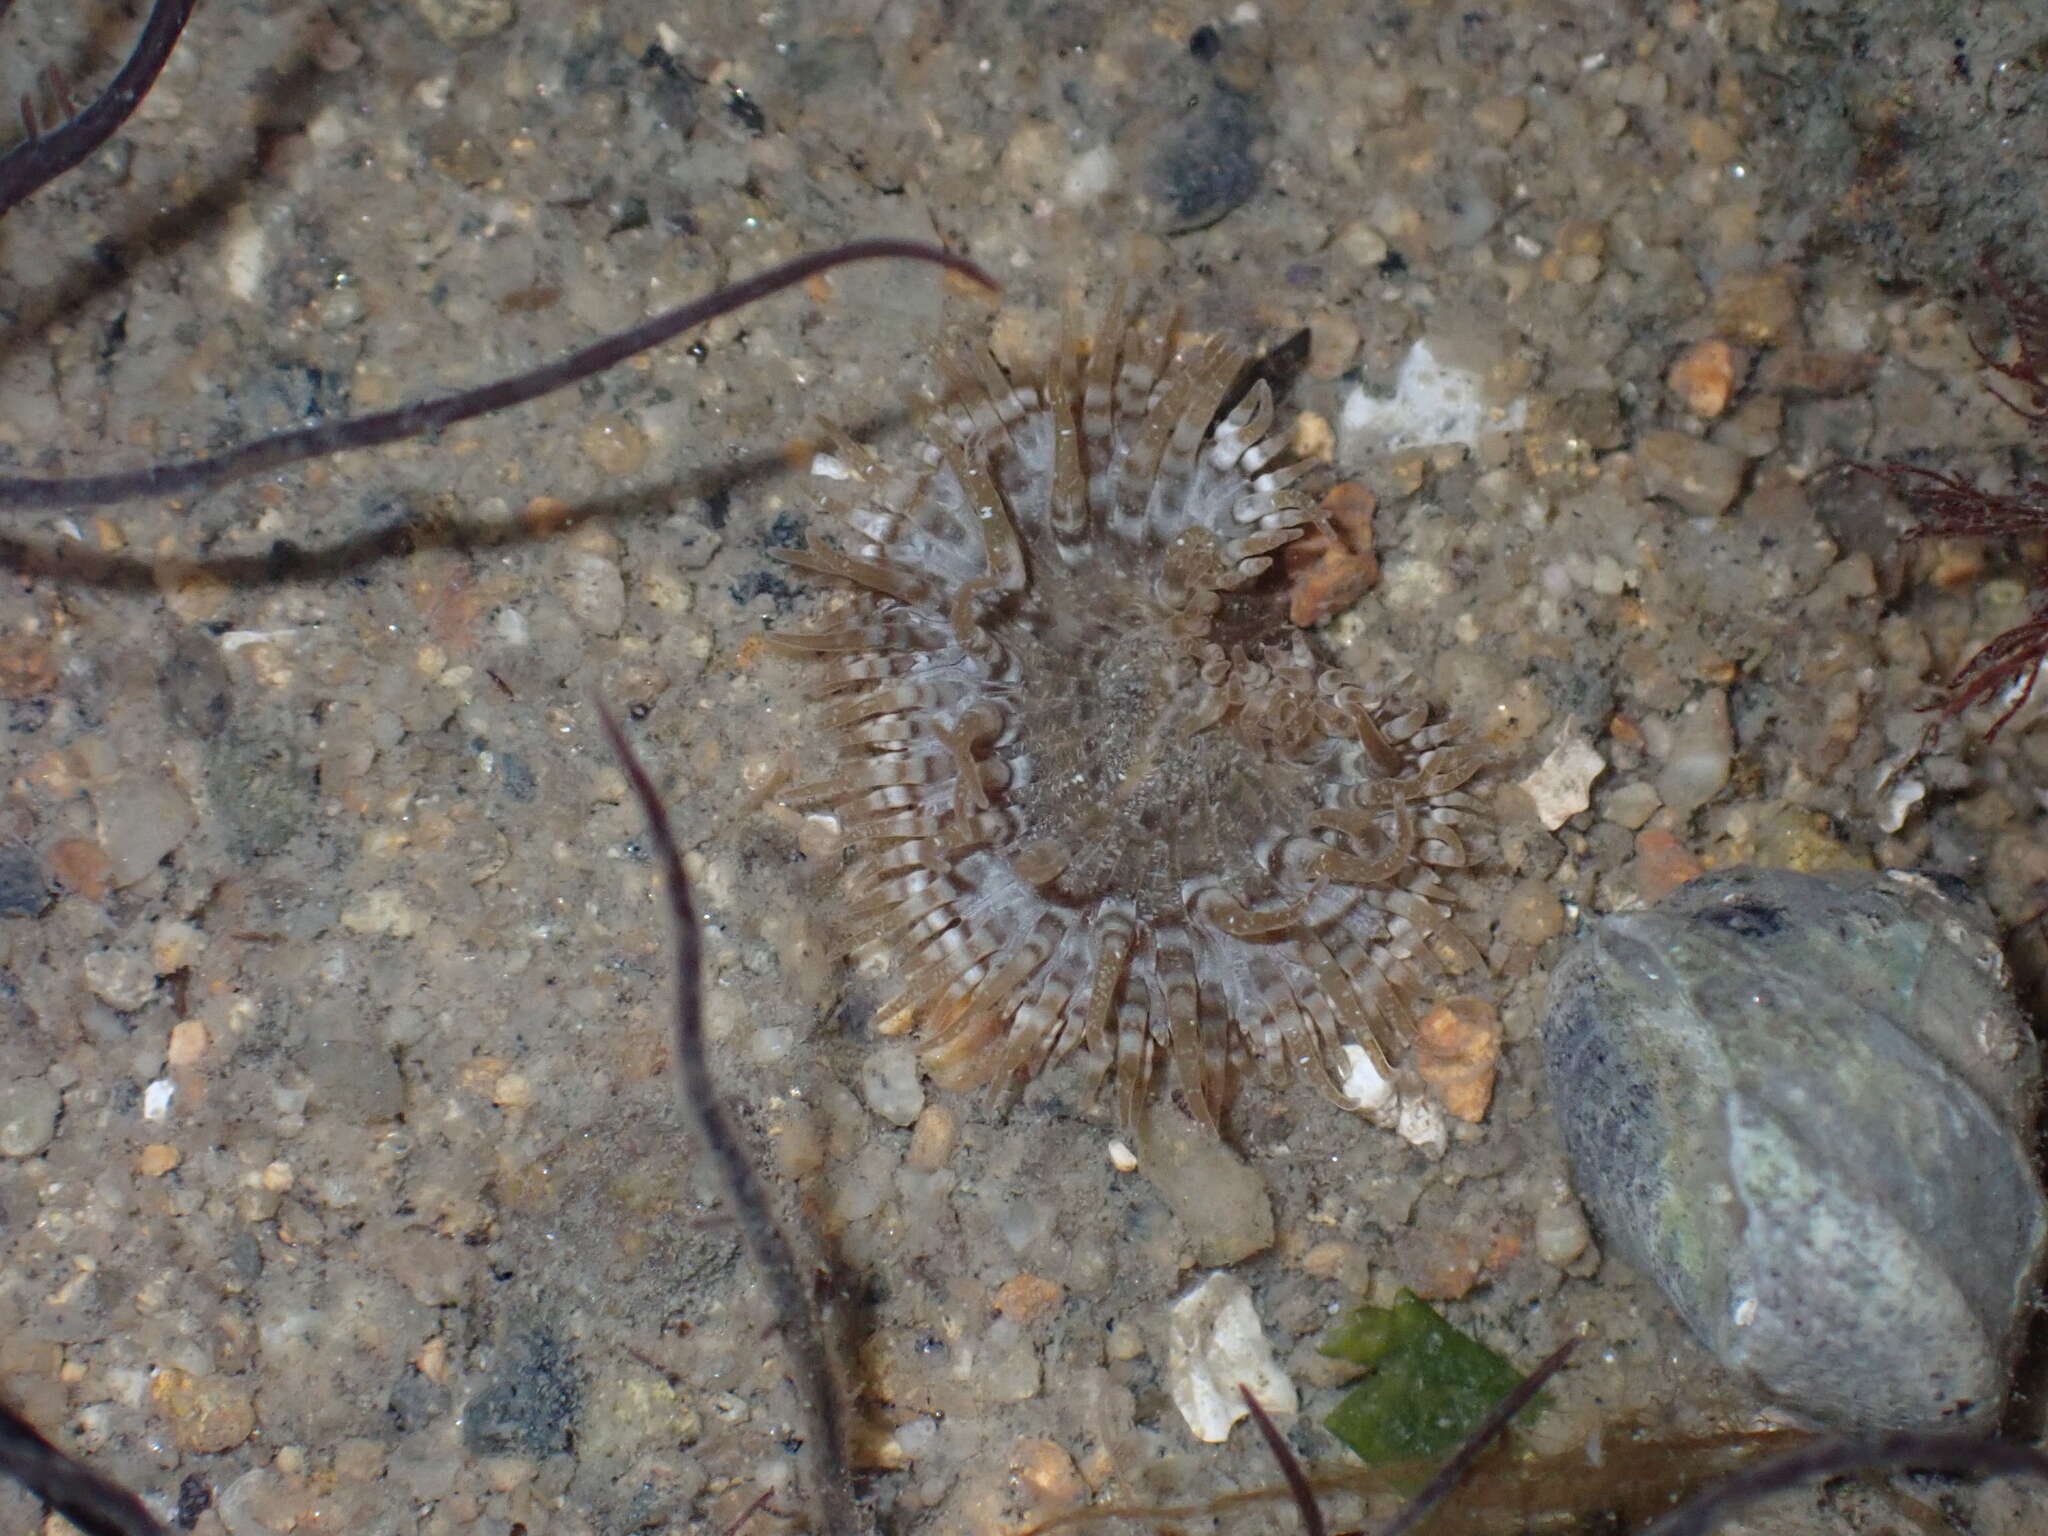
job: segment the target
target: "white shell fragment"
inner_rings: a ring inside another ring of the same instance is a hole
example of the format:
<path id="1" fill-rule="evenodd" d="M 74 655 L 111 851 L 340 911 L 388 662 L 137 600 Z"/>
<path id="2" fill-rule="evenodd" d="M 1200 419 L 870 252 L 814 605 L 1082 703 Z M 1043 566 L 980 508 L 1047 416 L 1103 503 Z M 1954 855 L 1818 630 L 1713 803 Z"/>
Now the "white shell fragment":
<path id="1" fill-rule="evenodd" d="M 1219 1270 L 1174 1303 L 1171 1309 L 1167 1374 L 1171 1398 L 1196 1438 L 1210 1444 L 1226 1441 L 1235 1423 L 1249 1414 L 1238 1388 L 1246 1387 L 1270 1415 L 1297 1413 L 1300 1402 L 1294 1384 L 1273 1357 L 1245 1283 Z"/>
<path id="2" fill-rule="evenodd" d="M 1412 1080 L 1404 1093 L 1394 1080 L 1382 1075 L 1369 1053 L 1356 1043 L 1346 1043 L 1343 1048 L 1347 1070 L 1341 1086 L 1348 1101 L 1374 1124 L 1392 1130 L 1404 1140 L 1433 1159 L 1443 1156 L 1448 1147 L 1448 1124 L 1440 1104 Z"/>
<path id="3" fill-rule="evenodd" d="M 1437 358 L 1427 339 L 1418 340 L 1399 366 L 1391 399 L 1375 397 L 1359 386 L 1344 400 L 1339 425 L 1345 450 L 1385 452 L 1455 443 L 1473 445 L 1484 431 L 1519 431 L 1526 419 L 1526 402 L 1518 400 L 1502 412 L 1486 405 L 1481 376 L 1449 366 Z"/>
<path id="4" fill-rule="evenodd" d="M 1590 809 L 1590 788 L 1608 765 L 1588 740 L 1568 725 L 1554 748 L 1531 774 L 1519 781 L 1519 786 L 1531 797 L 1544 828 L 1554 831 L 1575 815 Z"/>
<path id="5" fill-rule="evenodd" d="M 144 1090 L 142 1101 L 143 1118 L 150 1122 L 163 1122 L 169 1120 L 171 1105 L 177 1089 L 169 1079 L 157 1079 L 149 1083 Z"/>
<path id="6" fill-rule="evenodd" d="M 1342 1084 L 1343 1093 L 1357 1109 L 1377 1118 L 1383 1112 L 1398 1111 L 1398 1096 L 1392 1081 L 1380 1073 L 1370 1054 L 1357 1043 L 1345 1043 L 1343 1050 L 1348 1069 Z"/>

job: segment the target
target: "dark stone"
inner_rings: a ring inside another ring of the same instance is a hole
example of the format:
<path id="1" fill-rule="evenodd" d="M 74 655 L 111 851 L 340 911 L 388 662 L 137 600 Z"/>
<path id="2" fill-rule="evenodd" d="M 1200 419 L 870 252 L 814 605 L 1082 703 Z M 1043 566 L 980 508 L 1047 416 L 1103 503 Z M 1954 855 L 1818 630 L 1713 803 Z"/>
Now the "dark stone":
<path id="1" fill-rule="evenodd" d="M 1148 171 L 1148 189 L 1166 211 L 1164 226 L 1168 233 L 1188 232 L 1211 225 L 1248 200 L 1259 188 L 1263 170 L 1252 150 L 1263 129 L 1263 115 L 1249 99 L 1225 87 L 1213 84 L 1186 110 L 1166 125 Z"/>
<path id="2" fill-rule="evenodd" d="M 254 732 L 225 731 L 211 742 L 205 758 L 205 780 L 209 796 L 228 826 L 230 852 L 247 863 L 280 852 L 300 830 L 318 825 L 315 768 L 296 747 Z"/>
<path id="3" fill-rule="evenodd" d="M 537 779 L 531 767 L 521 755 L 509 751 L 498 754 L 499 778 L 506 794 L 514 800 L 523 803 L 531 802 L 537 794 Z"/>
<path id="4" fill-rule="evenodd" d="M 263 1274 L 264 1262 L 260 1243 L 253 1228 L 243 1227 L 228 1245 L 225 1257 L 226 1266 L 232 1275 L 244 1285 L 252 1284 Z"/>
<path id="5" fill-rule="evenodd" d="M 650 44 L 640 58 L 640 65 L 649 73 L 643 89 L 643 99 L 662 126 L 686 138 L 698 121 L 697 83 L 675 58 L 657 44 Z"/>
<path id="6" fill-rule="evenodd" d="M 799 593 L 778 575 L 768 570 L 758 570 L 731 584 L 729 591 L 734 603 L 743 606 L 758 596 L 770 596 L 777 611 L 784 611 L 795 602 Z"/>
<path id="7" fill-rule="evenodd" d="M 408 1434 L 425 1428 L 452 1409 L 452 1397 L 448 1389 L 433 1382 L 409 1365 L 391 1392 L 387 1402 L 387 1409 L 398 1433 Z"/>
<path id="8" fill-rule="evenodd" d="M 200 1516 L 213 1505 L 213 1492 L 209 1483 L 197 1473 L 186 1476 L 180 1483 L 174 1520 L 179 1529 L 189 1531 L 195 1528 Z"/>
<path id="9" fill-rule="evenodd" d="M 160 683 L 168 714 L 173 725 L 208 740 L 217 736 L 227 723 L 231 707 L 231 684 L 217 641 L 203 630 L 188 629 L 179 636 L 160 673 Z"/>
<path id="10" fill-rule="evenodd" d="M 48 909 L 55 899 L 55 892 L 47 869 L 40 857 L 26 844 L 17 843 L 0 844 L 0 917 L 37 917 Z"/>
<path id="11" fill-rule="evenodd" d="M 767 120 L 762 110 L 747 93 L 735 87 L 729 87 L 726 108 L 729 115 L 749 133 L 757 137 L 766 132 Z"/>
<path id="12" fill-rule="evenodd" d="M 464 1442 L 471 1451 L 480 1455 L 523 1454 L 541 1458 L 569 1448 L 580 1396 L 578 1379 L 562 1344 L 546 1326 L 509 1328 L 487 1383 L 470 1402 L 464 1415 Z"/>

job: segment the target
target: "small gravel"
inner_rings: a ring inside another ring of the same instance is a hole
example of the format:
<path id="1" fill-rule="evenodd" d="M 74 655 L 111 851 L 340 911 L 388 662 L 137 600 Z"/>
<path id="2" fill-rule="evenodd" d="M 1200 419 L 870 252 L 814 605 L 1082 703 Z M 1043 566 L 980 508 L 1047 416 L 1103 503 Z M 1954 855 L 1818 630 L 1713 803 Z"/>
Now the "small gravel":
<path id="1" fill-rule="evenodd" d="M 61 1107 L 61 1095 L 51 1083 L 40 1079 L 0 1083 L 0 1155 L 12 1158 L 27 1158 L 41 1153 L 52 1141 Z"/>

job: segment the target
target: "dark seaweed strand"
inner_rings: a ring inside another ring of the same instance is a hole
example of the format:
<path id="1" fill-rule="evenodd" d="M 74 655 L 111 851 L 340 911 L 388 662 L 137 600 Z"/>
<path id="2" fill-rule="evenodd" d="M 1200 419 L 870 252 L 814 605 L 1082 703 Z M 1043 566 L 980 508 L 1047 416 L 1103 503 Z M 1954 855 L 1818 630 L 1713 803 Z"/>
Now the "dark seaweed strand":
<path id="1" fill-rule="evenodd" d="M 112 474 L 53 479 L 0 477 L 0 509 L 58 510 L 209 490 L 236 479 L 338 452 L 383 446 L 524 403 L 583 380 L 668 341 L 683 332 L 758 301 L 820 273 L 851 262 L 887 258 L 918 260 L 942 266 L 994 291 L 999 286 L 978 265 L 929 243 L 897 239 L 873 239 L 853 242 L 792 259 L 536 368 L 483 386 L 369 415 L 276 434 L 215 456 Z"/>
<path id="2" fill-rule="evenodd" d="M 1728 1516 L 1761 1498 L 1809 1483 L 1865 1469 L 1913 1470 L 1963 1476 L 2027 1476 L 2048 1480 L 2048 1454 L 2015 1442 L 1929 1431 L 1900 1431 L 1829 1439 L 1759 1462 L 1689 1501 L 1648 1528 L 1642 1536 L 1704 1536 Z"/>
<path id="3" fill-rule="evenodd" d="M 1501 1400 L 1430 1481 L 1395 1517 L 1378 1536 L 1401 1536 L 1418 1525 L 1465 1480 L 1474 1462 L 1507 1428 L 1516 1415 L 1523 1410 L 1547 1382 L 1566 1362 L 1576 1345 L 1576 1339 L 1567 1339 Z"/>
<path id="4" fill-rule="evenodd" d="M 764 1183 L 718 1095 L 710 1069 L 702 1022 L 701 940 L 688 878 L 658 791 L 612 714 L 600 702 L 596 707 L 603 730 L 640 803 L 666 880 L 676 948 L 676 1005 L 673 1034 L 681 1103 L 698 1142 L 710 1157 L 758 1279 L 766 1291 L 792 1359 L 792 1382 L 807 1419 L 812 1495 L 828 1536 L 851 1536 L 857 1529 L 842 1396 L 807 1281 L 775 1216 Z"/>
<path id="5" fill-rule="evenodd" d="M 170 1536 L 166 1528 L 152 1515 L 137 1496 L 96 1473 L 47 1441 L 9 1405 L 0 1401 L 0 1472 L 14 1478 L 32 1495 L 89 1536 Z"/>
<path id="6" fill-rule="evenodd" d="M 157 0 L 127 61 L 106 88 L 88 107 L 46 133 L 32 136 L 0 159 L 0 217 L 84 160 L 118 131 L 159 76 L 192 12 L 196 0 Z"/>
<path id="7" fill-rule="evenodd" d="M 1270 1452 L 1280 1467 L 1284 1480 L 1301 1516 L 1305 1536 L 1326 1536 L 1327 1528 L 1306 1472 L 1279 1429 L 1247 1385 L 1239 1383 L 1239 1392 Z"/>

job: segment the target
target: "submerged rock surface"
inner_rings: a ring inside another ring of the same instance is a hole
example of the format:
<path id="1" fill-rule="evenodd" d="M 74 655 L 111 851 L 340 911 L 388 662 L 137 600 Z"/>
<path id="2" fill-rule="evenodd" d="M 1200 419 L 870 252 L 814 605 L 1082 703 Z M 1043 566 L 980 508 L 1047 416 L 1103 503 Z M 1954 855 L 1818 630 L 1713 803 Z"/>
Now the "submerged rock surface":
<path id="1" fill-rule="evenodd" d="M 1610 1242 L 1655 1277 L 1696 1334 L 1725 1363 L 1792 1407 L 1826 1421 L 1893 1427 L 1992 1416 L 2003 1399 L 2023 1301 L 2048 1244 L 2048 1210 L 2028 1148 L 2041 1071 L 2039 1048 L 2008 996 L 2005 967 L 1985 914 L 1926 877 L 1733 869 L 1693 881 L 1655 908 L 1611 915 L 1588 927 L 1554 975 L 1543 1032 L 1553 1092 L 1579 1188 Z"/>

